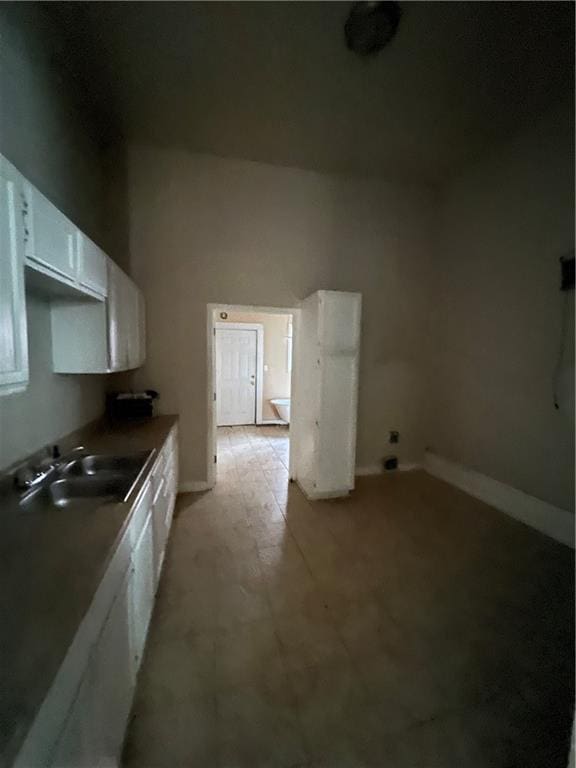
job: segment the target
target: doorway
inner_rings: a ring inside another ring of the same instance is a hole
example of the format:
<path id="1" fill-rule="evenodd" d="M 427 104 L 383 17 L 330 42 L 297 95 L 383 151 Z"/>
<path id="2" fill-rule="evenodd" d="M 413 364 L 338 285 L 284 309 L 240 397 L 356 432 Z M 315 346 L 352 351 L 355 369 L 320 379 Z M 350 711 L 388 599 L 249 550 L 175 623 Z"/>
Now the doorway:
<path id="1" fill-rule="evenodd" d="M 208 456 L 209 462 L 208 483 L 210 487 L 228 481 L 234 476 L 255 474 L 255 467 L 265 470 L 268 480 L 287 482 L 289 477 L 293 415 L 294 341 L 298 309 L 213 304 L 208 306 L 208 405 L 209 435 Z"/>

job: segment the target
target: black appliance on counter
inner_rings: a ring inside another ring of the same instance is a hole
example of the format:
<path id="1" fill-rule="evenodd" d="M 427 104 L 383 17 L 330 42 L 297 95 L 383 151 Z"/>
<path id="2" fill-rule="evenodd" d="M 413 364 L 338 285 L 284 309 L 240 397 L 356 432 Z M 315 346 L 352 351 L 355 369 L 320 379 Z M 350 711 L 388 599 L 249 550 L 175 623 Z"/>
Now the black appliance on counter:
<path id="1" fill-rule="evenodd" d="M 146 390 L 142 392 L 112 392 L 107 395 L 106 408 L 108 416 L 114 419 L 128 419 L 149 418 L 153 416 L 153 403 L 159 396 L 158 392 L 151 390 Z"/>

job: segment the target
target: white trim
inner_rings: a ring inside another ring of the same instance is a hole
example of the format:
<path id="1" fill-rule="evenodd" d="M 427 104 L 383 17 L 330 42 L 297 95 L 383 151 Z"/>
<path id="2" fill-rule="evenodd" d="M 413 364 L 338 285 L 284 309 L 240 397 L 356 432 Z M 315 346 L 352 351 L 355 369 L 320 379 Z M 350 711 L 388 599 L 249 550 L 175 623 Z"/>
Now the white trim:
<path id="1" fill-rule="evenodd" d="M 214 486 L 206 481 L 188 481 L 179 483 L 178 492 L 181 493 L 199 492 L 209 490 Z"/>
<path id="2" fill-rule="evenodd" d="M 388 474 L 395 471 L 404 472 L 420 469 L 422 465 L 418 463 L 399 463 L 396 470 L 385 470 L 382 464 L 367 465 L 362 467 L 356 467 L 355 473 L 356 477 Z"/>
<path id="3" fill-rule="evenodd" d="M 263 399 L 264 367 L 264 327 L 262 323 L 224 322 L 215 322 L 214 325 L 215 330 L 251 330 L 256 331 L 257 335 L 256 352 L 256 371 L 255 394 L 255 425 L 262 425 Z M 214 381 L 215 386 L 217 381 Z"/>
<path id="4" fill-rule="evenodd" d="M 268 419 L 263 421 L 262 420 L 261 425 L 265 426 L 266 425 L 274 425 L 289 426 L 289 423 L 283 420 L 277 419 Z"/>
<path id="5" fill-rule="evenodd" d="M 342 489 L 325 492 L 317 491 L 310 491 L 305 489 L 296 478 L 295 482 L 307 499 L 314 501 L 317 500 L 324 500 L 347 497 L 353 489 L 347 487 Z"/>
<path id="6" fill-rule="evenodd" d="M 372 465 L 368 465 L 361 467 L 356 467 L 355 472 L 355 477 L 366 476 L 370 476 L 384 473 L 383 472 L 383 468 L 381 464 L 376 464 Z"/>
<path id="7" fill-rule="evenodd" d="M 425 456 L 425 468 L 428 473 L 449 483 L 516 519 L 534 528 L 560 542 L 574 548 L 574 516 L 568 511 L 554 506 L 546 502 L 487 476 L 432 453 L 427 452 Z"/>
<path id="8" fill-rule="evenodd" d="M 299 350 L 298 334 L 300 309 L 293 307 L 271 307 L 247 305 L 235 305 L 215 303 L 208 303 L 206 328 L 207 334 L 207 418 L 208 424 L 206 448 L 207 488 L 212 488 L 216 483 L 216 466 L 213 458 L 216 453 L 217 439 L 216 410 L 214 406 L 215 365 L 214 342 L 214 325 L 216 321 L 215 313 L 219 311 L 261 313 L 288 315 L 292 315 L 293 321 L 293 361 L 291 379 L 291 409 L 293 414 L 295 406 L 294 399 L 297 388 L 297 367 Z M 289 478 L 293 479 L 294 456 L 297 443 L 297 434 L 295 428 L 290 428 Z"/>

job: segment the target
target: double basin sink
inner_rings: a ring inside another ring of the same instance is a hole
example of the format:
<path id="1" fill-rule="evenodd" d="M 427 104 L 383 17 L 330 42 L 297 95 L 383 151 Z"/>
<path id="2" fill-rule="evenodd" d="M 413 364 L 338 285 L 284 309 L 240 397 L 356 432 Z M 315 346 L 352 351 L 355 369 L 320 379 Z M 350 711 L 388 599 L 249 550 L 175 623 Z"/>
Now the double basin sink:
<path id="1" fill-rule="evenodd" d="M 60 464 L 50 473 L 50 479 L 43 483 L 38 493 L 31 494 L 45 503 L 61 508 L 83 504 L 101 504 L 125 501 L 128 497 L 151 458 L 154 451 L 142 451 L 126 455 L 81 455 Z M 26 506 L 27 497 L 21 503 Z"/>

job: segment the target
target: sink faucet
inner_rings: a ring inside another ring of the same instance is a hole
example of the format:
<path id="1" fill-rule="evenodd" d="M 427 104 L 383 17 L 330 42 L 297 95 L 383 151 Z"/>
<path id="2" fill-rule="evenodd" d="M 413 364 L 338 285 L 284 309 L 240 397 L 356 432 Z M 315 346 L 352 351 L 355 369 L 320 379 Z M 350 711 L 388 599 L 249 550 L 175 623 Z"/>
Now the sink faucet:
<path id="1" fill-rule="evenodd" d="M 15 474 L 14 477 L 15 486 L 20 490 L 28 490 L 32 488 L 42 481 L 48 472 L 35 469 L 29 466 L 25 466 L 18 469 Z"/>
<path id="2" fill-rule="evenodd" d="M 46 452 L 51 454 L 51 458 L 46 457 L 36 464 L 25 464 L 18 468 L 14 475 L 14 485 L 20 490 L 25 492 L 34 489 L 46 479 L 52 473 L 70 460 L 74 453 L 84 450 L 84 446 L 76 446 L 66 457 L 62 458 L 60 452 L 59 445 L 55 445 Z"/>

